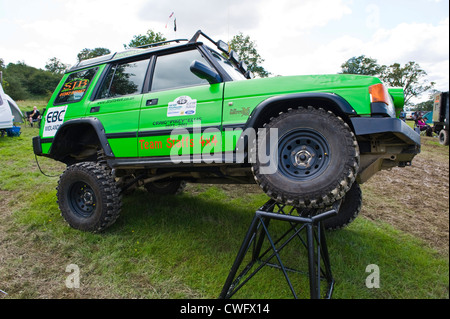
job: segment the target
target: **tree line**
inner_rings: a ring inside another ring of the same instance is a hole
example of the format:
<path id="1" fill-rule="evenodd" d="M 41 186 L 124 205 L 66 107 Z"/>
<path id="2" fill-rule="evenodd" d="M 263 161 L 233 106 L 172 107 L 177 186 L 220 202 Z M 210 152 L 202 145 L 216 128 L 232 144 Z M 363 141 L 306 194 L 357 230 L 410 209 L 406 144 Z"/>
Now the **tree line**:
<path id="1" fill-rule="evenodd" d="M 2 73 L 2 77 L 3 81 L 2 85 L 6 94 L 10 95 L 15 100 L 22 100 L 30 98 L 40 98 L 45 97 L 49 98 L 62 77 L 62 73 L 60 74 L 54 73 L 49 71 L 36 68 L 26 65 L 24 62 L 10 63 L 6 66 L 0 57 L 0 70 Z"/>
<path id="2" fill-rule="evenodd" d="M 394 63 L 388 66 L 378 64 L 376 59 L 362 55 L 357 57 L 353 57 L 349 59 L 341 65 L 341 74 L 354 74 L 375 76 L 380 78 L 388 87 L 401 87 L 404 89 L 405 99 L 405 105 L 412 106 L 412 99 L 420 97 L 424 93 L 429 92 L 430 96 L 437 91 L 434 90 L 435 82 L 428 81 L 426 71 L 421 68 L 419 64 L 413 61 L 409 61 L 403 66 L 398 63 Z M 433 105 L 431 100 L 420 103 L 414 107 L 417 110 L 432 110 Z"/>
<path id="3" fill-rule="evenodd" d="M 403 87 L 405 94 L 405 104 L 411 107 L 413 98 L 418 97 L 427 92 L 434 93 L 433 87 L 436 83 L 427 81 L 427 73 L 415 62 L 411 61 L 402 66 L 398 63 L 394 63 L 388 66 L 378 64 L 376 59 L 363 55 L 350 58 L 341 65 L 341 74 L 353 74 L 377 76 L 389 87 Z M 16 100 L 21 100 L 36 97 L 44 97 L 49 98 L 63 75 L 70 66 L 61 62 L 58 58 L 54 57 L 48 60 L 44 70 L 28 66 L 24 62 L 10 63 L 6 66 L 0 56 L 0 70 L 3 74 L 3 86 L 6 93 Z M 258 52 L 256 43 L 247 35 L 240 33 L 233 37 L 229 44 L 230 49 L 238 53 L 241 59 L 246 61 L 249 70 L 259 77 L 266 77 L 271 74 L 261 64 L 265 61 Z M 125 49 L 138 47 L 167 40 L 161 33 L 149 30 L 144 34 L 135 35 L 128 43 L 123 45 Z M 107 48 L 98 47 L 93 49 L 86 48 L 77 53 L 77 62 L 111 53 Z M 415 110 L 432 110 L 432 100 L 415 105 Z"/>

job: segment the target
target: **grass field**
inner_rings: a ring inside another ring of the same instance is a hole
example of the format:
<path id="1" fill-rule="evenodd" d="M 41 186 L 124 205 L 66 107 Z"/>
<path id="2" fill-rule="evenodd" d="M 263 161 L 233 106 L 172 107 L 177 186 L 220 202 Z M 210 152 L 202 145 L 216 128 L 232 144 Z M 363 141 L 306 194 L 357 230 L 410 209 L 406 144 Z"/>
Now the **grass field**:
<path id="1" fill-rule="evenodd" d="M 85 233 L 70 228 L 61 217 L 56 201 L 56 184 L 64 166 L 49 159 L 39 158 L 39 164 L 44 172 L 55 177 L 46 177 L 39 172 L 32 150 L 31 138 L 38 134 L 38 129 L 23 125 L 21 137 L 16 138 L 0 137 L 0 291 L 0 298 L 166 298 L 217 298 L 256 209 L 268 199 L 256 185 L 239 186 L 233 185 L 218 186 L 189 184 L 185 192 L 176 196 L 151 196 L 143 188 L 125 197 L 121 216 L 113 226 L 100 234 Z M 362 213 L 347 229 L 327 233 L 332 268 L 336 283 L 333 299 L 382 299 L 449 298 L 448 232 L 449 148 L 439 145 L 435 138 L 423 138 L 423 150 L 411 167 L 381 172 L 362 186 L 364 196 Z M 236 298 L 292 298 L 281 271 L 268 268 L 256 276 L 237 294 Z M 76 264 L 80 271 L 80 288 L 66 288 L 66 266 Z M 368 275 L 365 268 L 370 264 L 378 265 L 380 272 L 380 288 L 367 288 L 365 282 Z M 286 259 L 301 266 L 307 255 L 301 250 L 294 247 L 285 252 Z M 297 275 L 292 279 L 302 292 L 300 297 L 309 298 L 307 276 Z M 274 232 L 282 232 L 283 224 L 274 224 Z"/>

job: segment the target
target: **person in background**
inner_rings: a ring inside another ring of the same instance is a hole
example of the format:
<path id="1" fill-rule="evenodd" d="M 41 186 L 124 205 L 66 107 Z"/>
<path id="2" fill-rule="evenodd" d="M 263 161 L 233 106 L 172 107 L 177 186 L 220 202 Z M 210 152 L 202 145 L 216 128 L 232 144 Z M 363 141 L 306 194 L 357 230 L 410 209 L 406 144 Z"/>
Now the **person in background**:
<path id="1" fill-rule="evenodd" d="M 421 116 L 419 116 L 417 120 L 417 126 L 420 130 L 421 131 L 426 131 L 426 136 L 432 136 L 432 130 L 431 126 L 426 123 L 425 119 Z"/>
<path id="2" fill-rule="evenodd" d="M 29 117 L 29 121 L 32 127 L 34 121 L 35 122 L 41 118 L 41 115 L 39 111 L 36 106 L 33 107 L 33 111 L 34 112 L 30 113 Z"/>

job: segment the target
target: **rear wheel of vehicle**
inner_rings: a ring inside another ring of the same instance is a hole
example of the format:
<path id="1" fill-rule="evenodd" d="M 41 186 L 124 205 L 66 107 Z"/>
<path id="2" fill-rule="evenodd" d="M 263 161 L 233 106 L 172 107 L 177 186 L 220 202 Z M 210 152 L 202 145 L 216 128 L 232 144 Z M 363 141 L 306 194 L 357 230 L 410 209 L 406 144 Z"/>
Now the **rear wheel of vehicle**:
<path id="1" fill-rule="evenodd" d="M 177 180 L 173 181 L 169 181 L 151 182 L 144 185 L 144 186 L 148 192 L 152 194 L 167 195 L 171 195 L 178 194 L 182 193 L 186 185 L 186 182 L 182 180 Z"/>
<path id="2" fill-rule="evenodd" d="M 57 194 L 58 202 L 61 214 L 71 227 L 80 230 L 94 232 L 98 232 L 102 231 L 113 224 L 119 216 L 121 208 L 121 199 L 120 190 L 117 186 L 114 179 L 109 171 L 104 166 L 91 162 L 83 162 L 69 166 L 60 177 L 57 189 Z"/>
<path id="3" fill-rule="evenodd" d="M 314 208 L 320 208 L 328 206 L 342 198 L 354 182 L 359 166 L 359 148 L 354 134 L 345 122 L 331 112 L 311 107 L 305 108 L 301 107 L 297 109 L 291 109 L 270 120 L 264 127 L 266 131 L 258 137 L 256 161 L 252 166 L 253 173 L 256 181 L 268 196 L 282 203 L 299 207 Z M 271 145 L 270 140 L 271 129 L 278 129 L 278 137 L 276 145 Z M 262 150 L 270 150 L 268 155 Z M 276 170 L 266 169 L 275 166 Z M 261 149 L 262 155 L 258 154 Z"/>
<path id="4" fill-rule="evenodd" d="M 439 132 L 439 141 L 441 145 L 449 145 L 449 132 L 443 129 Z"/>
<path id="5" fill-rule="evenodd" d="M 362 204 L 362 192 L 359 184 L 355 182 L 350 189 L 343 198 L 337 215 L 330 218 L 324 220 L 323 222 L 325 229 L 330 230 L 335 230 L 343 228 L 349 225 L 359 214 L 361 210 Z"/>

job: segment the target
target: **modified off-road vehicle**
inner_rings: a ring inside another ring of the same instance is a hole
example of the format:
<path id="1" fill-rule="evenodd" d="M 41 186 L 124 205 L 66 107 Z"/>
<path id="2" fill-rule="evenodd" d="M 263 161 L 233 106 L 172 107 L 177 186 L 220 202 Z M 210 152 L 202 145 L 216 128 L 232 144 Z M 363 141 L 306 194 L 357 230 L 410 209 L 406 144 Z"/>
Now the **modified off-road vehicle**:
<path id="1" fill-rule="evenodd" d="M 449 91 L 445 92 L 439 92 L 434 95 L 433 111 L 432 120 L 434 125 L 433 130 L 438 134 L 440 145 L 449 145 L 449 139 L 450 141 L 449 132 Z"/>
<path id="2" fill-rule="evenodd" d="M 420 152 L 420 136 L 398 118 L 404 103 L 403 90 L 398 88 L 387 89 L 376 77 L 338 74 L 261 78 L 255 79 L 234 51 L 230 51 L 224 41 L 214 41 L 199 30 L 190 40 L 173 40 L 81 61 L 66 72 L 50 100 L 43 116 L 39 136 L 32 138 L 35 155 L 45 156 L 67 164 L 67 168 L 60 177 L 57 188 L 57 200 L 64 219 L 74 228 L 89 231 L 102 231 L 116 220 L 120 213 L 122 194 L 141 184 L 151 193 L 175 194 L 187 183 L 257 183 L 268 196 L 283 204 L 310 209 L 322 209 L 341 201 L 338 215 L 326 222 L 328 228 L 342 227 L 355 218 L 361 208 L 361 191 L 359 186 L 380 170 L 409 165 L 414 156 Z M 200 36 L 213 44 L 208 46 L 199 40 Z"/>

